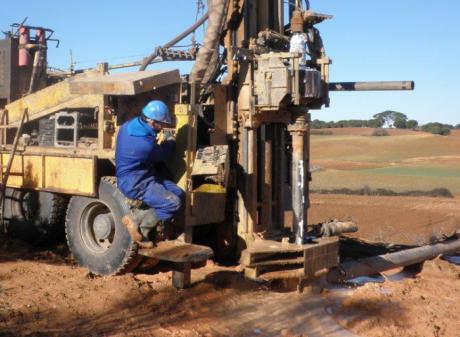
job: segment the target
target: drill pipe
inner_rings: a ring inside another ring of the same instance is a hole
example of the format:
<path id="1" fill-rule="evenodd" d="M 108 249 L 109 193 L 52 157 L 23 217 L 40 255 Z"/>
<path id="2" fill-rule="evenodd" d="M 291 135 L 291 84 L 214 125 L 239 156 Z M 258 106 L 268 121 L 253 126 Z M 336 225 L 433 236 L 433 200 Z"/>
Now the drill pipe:
<path id="1" fill-rule="evenodd" d="M 306 243 L 307 229 L 307 212 L 309 205 L 309 197 L 308 193 L 309 185 L 309 146 L 307 134 L 309 130 L 309 126 L 308 123 L 309 119 L 308 115 L 302 115 L 297 116 L 295 122 L 288 127 L 289 132 L 291 133 L 292 141 L 292 162 L 291 166 L 292 172 L 291 178 L 292 194 L 292 206 L 294 217 L 293 230 L 295 234 L 295 243 L 300 245 Z"/>
<path id="2" fill-rule="evenodd" d="M 416 84 L 412 81 L 381 81 L 379 82 L 335 82 L 329 83 L 329 91 L 378 91 L 401 90 L 414 90 Z"/>
<path id="3" fill-rule="evenodd" d="M 451 254 L 460 251 L 460 239 L 455 239 L 441 243 L 409 249 L 393 253 L 360 259 L 360 260 L 344 262 L 337 267 L 330 270 L 327 275 L 327 280 L 333 283 L 340 282 L 362 276 L 370 275 L 381 272 L 401 267 L 414 265 L 422 262 L 426 260 L 433 259 L 440 255 L 447 254 Z"/>

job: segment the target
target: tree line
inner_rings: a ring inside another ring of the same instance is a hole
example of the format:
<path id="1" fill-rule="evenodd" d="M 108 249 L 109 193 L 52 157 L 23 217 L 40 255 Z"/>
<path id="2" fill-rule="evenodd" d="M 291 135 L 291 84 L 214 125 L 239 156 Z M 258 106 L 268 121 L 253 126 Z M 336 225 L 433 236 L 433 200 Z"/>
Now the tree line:
<path id="1" fill-rule="evenodd" d="M 420 130 L 440 135 L 449 135 L 452 129 L 460 129 L 460 124 L 454 125 L 435 122 L 419 125 L 418 121 L 413 119 L 409 119 L 404 113 L 388 110 L 374 115 L 372 119 L 366 120 L 356 120 L 358 119 L 347 120 L 331 121 L 327 122 L 316 119 L 311 122 L 311 127 L 314 129 L 337 128 L 351 128 L 349 127 L 362 128 L 366 127 L 373 128 L 388 128 L 409 129 Z"/>

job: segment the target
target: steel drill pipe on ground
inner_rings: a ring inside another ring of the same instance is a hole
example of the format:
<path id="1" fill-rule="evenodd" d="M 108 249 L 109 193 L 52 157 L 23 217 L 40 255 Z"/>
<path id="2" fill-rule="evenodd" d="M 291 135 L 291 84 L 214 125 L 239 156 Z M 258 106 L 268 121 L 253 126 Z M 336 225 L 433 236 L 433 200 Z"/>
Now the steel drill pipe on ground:
<path id="1" fill-rule="evenodd" d="M 327 281 L 334 283 L 341 282 L 358 277 L 370 275 L 385 271 L 402 267 L 414 265 L 437 257 L 444 254 L 452 254 L 460 251 L 460 239 L 455 239 L 441 243 L 409 249 L 393 253 L 366 258 L 354 261 L 350 261 L 342 263 L 337 268 L 331 269 L 327 275 Z"/>
<path id="2" fill-rule="evenodd" d="M 208 25 L 202 47 L 199 50 L 197 54 L 195 63 L 190 74 L 190 81 L 193 83 L 201 83 L 205 75 L 212 57 L 218 45 L 221 35 L 227 7 L 227 0 L 208 0 L 209 14 Z"/>
<path id="3" fill-rule="evenodd" d="M 410 90 L 414 90 L 415 86 L 414 81 L 378 81 L 376 82 L 333 82 L 329 83 L 329 91 L 371 91 Z"/>

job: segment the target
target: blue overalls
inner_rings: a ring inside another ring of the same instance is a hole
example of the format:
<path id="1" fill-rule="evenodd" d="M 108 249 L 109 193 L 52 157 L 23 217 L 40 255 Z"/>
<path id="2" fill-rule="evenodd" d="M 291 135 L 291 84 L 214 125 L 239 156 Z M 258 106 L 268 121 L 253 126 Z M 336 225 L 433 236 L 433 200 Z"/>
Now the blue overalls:
<path id="1" fill-rule="evenodd" d="M 175 141 L 169 140 L 161 144 L 157 144 L 156 139 L 157 135 L 154 129 L 138 117 L 127 122 L 121 126 L 117 137 L 115 157 L 116 167 L 116 174 L 118 187 L 126 197 L 143 201 L 147 205 L 155 210 L 157 216 L 160 220 L 165 221 L 170 220 L 176 212 L 180 209 L 184 193 L 178 186 L 171 181 L 158 176 L 153 164 L 157 162 L 165 161 L 173 152 L 175 148 Z"/>

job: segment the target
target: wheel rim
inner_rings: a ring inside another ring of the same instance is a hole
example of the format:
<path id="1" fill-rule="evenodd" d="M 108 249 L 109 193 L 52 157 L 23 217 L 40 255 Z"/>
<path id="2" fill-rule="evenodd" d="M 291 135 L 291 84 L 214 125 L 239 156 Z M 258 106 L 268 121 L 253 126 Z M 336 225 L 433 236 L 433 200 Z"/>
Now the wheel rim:
<path id="1" fill-rule="evenodd" d="M 80 220 L 79 228 L 81 229 L 80 233 L 82 241 L 86 248 L 95 253 L 106 253 L 110 248 L 115 236 L 115 220 L 108 206 L 100 201 L 94 201 L 86 206 L 82 213 Z"/>

